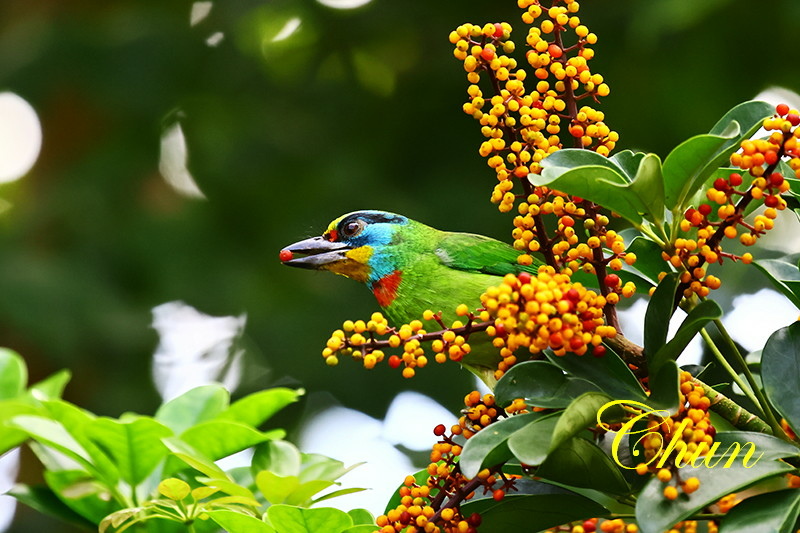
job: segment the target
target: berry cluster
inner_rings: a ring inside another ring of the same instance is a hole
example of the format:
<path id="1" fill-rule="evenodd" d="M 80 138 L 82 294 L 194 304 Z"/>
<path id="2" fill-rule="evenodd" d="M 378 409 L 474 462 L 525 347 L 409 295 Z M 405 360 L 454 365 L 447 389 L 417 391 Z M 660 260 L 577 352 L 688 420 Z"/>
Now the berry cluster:
<path id="1" fill-rule="evenodd" d="M 427 471 L 428 477 L 425 484 L 418 483 L 414 476 L 407 476 L 398 492 L 401 498 L 399 506 L 376 518 L 376 523 L 380 528 L 377 533 L 393 533 L 401 531 L 408 533 L 476 533 L 482 518 L 476 513 L 466 517 L 461 513 L 460 504 L 474 497 L 479 490 L 498 501 L 504 499 L 506 492 L 514 489 L 514 480 L 501 472 L 484 469 L 473 479 L 468 479 L 462 475 L 457 462 L 463 447 L 454 440 L 458 436 L 468 439 L 482 428 L 497 420 L 501 414 L 494 406 L 494 397 L 489 394 L 482 396 L 476 390 L 465 396 L 465 411 L 458 424 L 451 427 L 449 435 L 443 423 L 434 428 L 434 434 L 441 439 L 433 446 Z"/>
<path id="2" fill-rule="evenodd" d="M 731 163 L 742 170 L 716 179 L 706 193 L 707 202 L 686 211 L 679 228 L 688 236 L 675 239 L 672 250 L 663 252 L 663 258 L 681 272 L 681 280 L 686 298 L 695 293 L 703 297 L 721 285 L 721 279 L 707 274 L 705 266 L 722 262 L 724 258 L 750 263 L 753 259 L 750 253 L 736 255 L 723 251 L 722 242 L 726 239 L 738 239 L 743 246 L 751 246 L 774 225 L 778 212 L 786 208 L 788 202 L 780 196 L 790 190 L 790 183 L 785 178 L 782 164 L 784 159 L 788 159 L 788 166 L 796 176 L 800 176 L 800 155 L 798 145 L 800 114 L 781 103 L 773 117 L 765 119 L 762 127 L 770 133 L 767 138 L 743 141 L 738 151 L 731 156 Z M 759 204 L 763 204 L 764 210 L 749 223 L 745 218 Z"/>
<path id="3" fill-rule="evenodd" d="M 529 173 L 539 173 L 541 159 L 563 147 L 562 134 L 575 147 L 585 147 L 607 156 L 620 137 L 605 124 L 603 114 L 587 105 L 579 107 L 578 102 L 609 95 L 610 90 L 600 74 L 592 73 L 588 64 L 595 52 L 589 47 L 597 42 L 597 36 L 589 31 L 577 15 L 579 3 L 573 0 L 551 0 L 548 7 L 538 0 L 518 0 L 518 6 L 523 9 L 522 21 L 530 27 L 525 38 L 527 46 L 526 59 L 534 74 L 534 90 L 526 89 L 527 71 L 518 67 L 517 61 L 507 55 L 515 51 L 515 43 L 510 40 L 511 26 L 506 23 L 480 25 L 463 24 L 450 34 L 450 42 L 455 45 L 454 56 L 463 62 L 467 75 L 469 101 L 464 104 L 463 111 L 480 122 L 485 141 L 481 144 L 479 152 L 496 172 L 498 181 L 491 198 L 503 213 L 510 211 L 515 201 L 514 178 L 521 180 L 526 195 L 531 192 L 527 177 Z M 492 95 L 486 96 L 480 86 L 482 75 L 488 80 Z"/>
<path id="4" fill-rule="evenodd" d="M 403 368 L 402 373 L 407 379 L 414 376 L 417 368 L 424 368 L 429 363 L 422 343 L 430 342 L 436 363 L 443 363 L 448 360 L 459 361 L 472 350 L 467 340 L 472 333 L 486 330 L 489 326 L 488 315 L 483 323 L 479 322 L 463 303 L 455 310 L 458 316 L 465 317 L 466 321 L 456 320 L 448 327 L 442 322 L 441 315 L 428 310 L 423 313 L 423 320 L 436 323 L 437 331 L 428 333 L 423 327 L 423 322 L 418 320 L 396 327 L 389 326 L 386 318 L 379 312 L 373 313 L 369 321 L 345 321 L 342 328 L 334 331 L 328 340 L 322 354 L 329 366 L 338 365 L 340 355 L 350 356 L 354 359 L 361 362 L 366 369 L 371 369 L 386 358 L 385 349 L 402 349 L 402 354 L 388 356 L 388 365 L 393 368 Z"/>
<path id="5" fill-rule="evenodd" d="M 481 296 L 481 301 L 489 317 L 494 318 L 494 324 L 487 329 L 487 333 L 494 338 L 494 345 L 504 350 L 500 353 L 504 358 L 495 376 L 499 379 L 507 368 L 516 361 L 514 354 L 520 347 L 527 348 L 530 353 L 536 354 L 550 347 L 556 355 L 563 355 L 569 352 L 580 356 L 588 352 L 596 356 L 604 356 L 605 350 L 602 344 L 604 339 L 616 336 L 616 328 L 604 324 L 603 311 L 607 301 L 605 297 L 585 288 L 579 283 L 572 283 L 568 275 L 555 273 L 552 267 L 542 266 L 535 277 L 529 274 L 507 275 L 499 286 L 491 287 Z"/>
<path id="6" fill-rule="evenodd" d="M 680 492 L 688 495 L 697 490 L 701 484 L 697 478 L 680 479 L 679 468 L 688 464 L 694 459 L 706 456 L 711 449 L 716 431 L 709 418 L 710 399 L 706 396 L 703 387 L 695 384 L 690 373 L 683 370 L 680 374 L 680 395 L 678 412 L 670 417 L 662 418 L 651 416 L 647 424 L 648 432 L 642 441 L 645 461 L 637 465 L 636 472 L 641 475 L 653 473 L 665 484 L 663 492 L 665 499 L 676 500 Z M 675 438 L 676 442 L 674 447 L 670 445 Z"/>

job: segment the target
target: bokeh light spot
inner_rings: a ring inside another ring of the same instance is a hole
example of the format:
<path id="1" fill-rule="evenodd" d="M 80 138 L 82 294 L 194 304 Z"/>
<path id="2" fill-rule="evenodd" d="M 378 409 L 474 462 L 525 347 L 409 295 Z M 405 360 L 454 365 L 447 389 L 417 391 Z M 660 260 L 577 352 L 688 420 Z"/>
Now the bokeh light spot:
<path id="1" fill-rule="evenodd" d="M 10 182 L 20 178 L 29 172 L 38 158 L 41 149 L 42 139 L 42 130 L 40 121 L 34 109 L 26 100 L 11 92 L 2 92 L 0 96 L 0 183 Z"/>

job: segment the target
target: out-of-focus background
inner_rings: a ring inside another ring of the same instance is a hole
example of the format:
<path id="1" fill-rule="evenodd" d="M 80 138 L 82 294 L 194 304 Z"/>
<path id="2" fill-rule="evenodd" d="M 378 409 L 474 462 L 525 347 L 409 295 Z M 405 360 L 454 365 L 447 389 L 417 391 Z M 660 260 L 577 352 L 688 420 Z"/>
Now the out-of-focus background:
<path id="1" fill-rule="evenodd" d="M 308 398 L 275 420 L 309 447 L 335 431 L 336 423 L 298 426 L 326 405 L 361 410 L 361 426 L 382 437 L 392 454 L 415 449 L 413 421 L 442 407 L 454 413 L 474 382 L 454 365 L 432 365 L 411 381 L 384 367 L 369 372 L 344 360 L 337 368 L 327 368 L 319 354 L 329 333 L 347 319 L 368 317 L 377 307 L 366 289 L 342 278 L 281 267 L 276 254 L 283 245 L 320 233 L 332 218 L 362 207 L 396 211 L 442 229 L 478 232 L 507 240 L 511 224 L 488 200 L 494 178 L 476 150 L 481 139 L 476 123 L 461 111 L 467 81 L 446 36 L 462 22 L 509 21 L 518 29 L 512 36 L 521 50 L 525 32 L 514 0 L 442 2 L 368 0 L 116 1 L 0 1 L 0 180 L 0 326 L 0 343 L 24 355 L 34 381 L 64 367 L 74 372 L 65 398 L 99 414 L 117 416 L 126 410 L 152 414 L 161 399 L 151 377 L 160 326 L 171 319 L 184 324 L 204 315 L 227 317 L 243 364 L 238 394 L 276 385 L 304 386 Z M 600 37 L 592 69 L 605 77 L 613 92 L 602 104 L 609 125 L 621 134 L 620 146 L 663 154 L 690 135 L 705 132 L 727 109 L 771 86 L 800 89 L 796 52 L 800 2 L 784 0 L 763 4 L 734 0 L 593 0 L 584 2 L 579 16 Z M 71 530 L 19 506 L 10 532 Z M 393 398 L 402 391 L 419 391 L 433 399 L 428 405 L 407 394 L 388 424 L 380 425 Z M 23 452 L 19 480 L 35 483 L 39 470 L 32 455 Z M 746 284 L 728 283 L 735 290 L 754 293 L 766 283 L 751 268 Z M 348 462 L 367 457 L 370 446 L 350 443 Z M 187 327 L 181 342 L 190 344 L 208 329 Z M 6 506 L 0 515 L 7 525 L 13 511 Z M 161 351 L 172 342 L 162 335 Z M 720 296 L 729 305 L 732 292 Z"/>

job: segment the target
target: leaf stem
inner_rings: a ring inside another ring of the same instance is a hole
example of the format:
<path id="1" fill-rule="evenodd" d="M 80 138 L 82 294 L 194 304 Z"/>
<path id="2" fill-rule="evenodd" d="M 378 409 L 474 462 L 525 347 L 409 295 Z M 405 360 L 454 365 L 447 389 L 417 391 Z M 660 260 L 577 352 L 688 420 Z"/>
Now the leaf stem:
<path id="1" fill-rule="evenodd" d="M 704 327 L 700 331 L 703 338 L 718 362 L 725 370 L 736 384 L 740 387 L 745 395 L 761 412 L 761 416 L 765 418 L 764 409 L 754 394 L 750 386 L 746 383 L 742 379 L 719 349 Z"/>
<path id="2" fill-rule="evenodd" d="M 756 382 L 743 356 L 736 346 L 720 319 L 715 319 L 714 323 L 721 334 L 735 361 L 741 366 L 743 373 L 749 384 L 751 389 L 757 400 L 757 404 L 761 409 L 767 423 L 772 427 L 774 435 L 783 438 L 788 439 L 783 431 L 759 385 Z"/>

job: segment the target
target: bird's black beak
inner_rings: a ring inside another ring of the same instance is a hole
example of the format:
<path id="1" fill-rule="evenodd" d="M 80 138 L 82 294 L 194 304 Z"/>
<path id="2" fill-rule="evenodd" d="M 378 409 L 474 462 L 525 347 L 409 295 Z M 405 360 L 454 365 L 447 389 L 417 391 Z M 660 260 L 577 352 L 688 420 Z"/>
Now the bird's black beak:
<path id="1" fill-rule="evenodd" d="M 280 258 L 283 264 L 296 267 L 310 269 L 319 269 L 336 262 L 346 260 L 346 252 L 352 249 L 348 244 L 337 242 L 332 242 L 321 236 L 318 236 L 300 241 L 290 245 L 281 250 L 280 254 Z M 302 257 L 296 257 L 296 254 L 302 254 Z"/>

